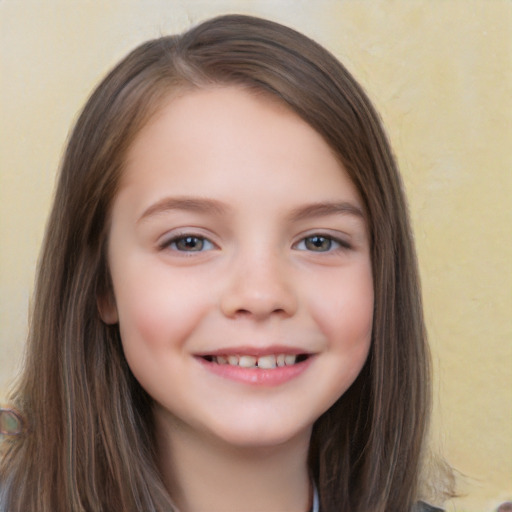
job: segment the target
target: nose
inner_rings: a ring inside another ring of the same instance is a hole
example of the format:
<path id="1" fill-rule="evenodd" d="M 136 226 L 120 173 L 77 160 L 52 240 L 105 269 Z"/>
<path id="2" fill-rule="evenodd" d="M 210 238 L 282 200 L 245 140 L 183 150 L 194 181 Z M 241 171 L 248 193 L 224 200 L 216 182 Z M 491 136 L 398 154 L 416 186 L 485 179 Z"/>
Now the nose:
<path id="1" fill-rule="evenodd" d="M 279 265 L 278 258 L 266 257 L 249 259 L 241 257 L 241 261 L 234 264 L 230 272 L 230 276 L 221 296 L 221 309 L 224 315 L 231 318 L 240 317 L 248 317 L 261 321 L 273 316 L 288 317 L 293 316 L 297 310 L 298 302 L 295 287 L 291 278 L 289 269 L 284 265 Z"/>

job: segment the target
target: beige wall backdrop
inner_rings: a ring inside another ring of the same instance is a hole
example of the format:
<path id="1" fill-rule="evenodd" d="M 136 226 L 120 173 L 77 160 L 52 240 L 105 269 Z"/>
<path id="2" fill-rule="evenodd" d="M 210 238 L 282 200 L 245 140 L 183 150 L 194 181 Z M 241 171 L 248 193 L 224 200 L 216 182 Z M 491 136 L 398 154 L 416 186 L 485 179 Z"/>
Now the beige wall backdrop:
<path id="1" fill-rule="evenodd" d="M 435 393 L 434 438 L 450 462 L 465 476 L 459 489 L 467 495 L 450 503 L 449 510 L 480 512 L 493 510 L 501 502 L 512 498 L 512 199 L 512 2 L 508 0 L 320 0 L 218 1 L 126 0 L 120 1 L 0 0 L 0 400 L 5 400 L 8 383 L 15 373 L 24 341 L 35 265 L 54 184 L 55 174 L 69 128 L 93 86 L 109 67 L 139 42 L 158 35 L 180 31 L 209 16 L 227 12 L 240 12 L 266 16 L 298 28 L 331 49 L 362 82 L 384 117 L 406 182 L 419 252 L 429 332 L 435 364 Z"/>

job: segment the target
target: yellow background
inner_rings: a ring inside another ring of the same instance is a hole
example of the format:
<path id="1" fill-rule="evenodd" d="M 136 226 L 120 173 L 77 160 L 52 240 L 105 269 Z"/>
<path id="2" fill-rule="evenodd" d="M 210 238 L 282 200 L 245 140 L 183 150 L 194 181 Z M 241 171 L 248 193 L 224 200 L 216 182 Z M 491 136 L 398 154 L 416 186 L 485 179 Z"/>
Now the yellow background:
<path id="1" fill-rule="evenodd" d="M 209 16 L 227 12 L 240 12 L 264 16 L 289 24 L 318 40 L 336 54 L 364 85 L 384 118 L 406 182 L 419 252 L 429 333 L 435 359 L 435 395 L 434 439 L 448 459 L 465 476 L 459 489 L 467 495 L 448 504 L 449 511 L 486 512 L 512 496 L 512 156 L 512 2 L 508 0 L 349 0 L 187 1 L 153 0 L 144 1 L 0 0 L 0 400 L 5 398 L 8 382 L 14 376 L 24 340 L 35 264 L 50 203 L 55 174 L 69 128 L 93 86 L 104 73 L 130 49 L 145 39 L 179 31 Z"/>

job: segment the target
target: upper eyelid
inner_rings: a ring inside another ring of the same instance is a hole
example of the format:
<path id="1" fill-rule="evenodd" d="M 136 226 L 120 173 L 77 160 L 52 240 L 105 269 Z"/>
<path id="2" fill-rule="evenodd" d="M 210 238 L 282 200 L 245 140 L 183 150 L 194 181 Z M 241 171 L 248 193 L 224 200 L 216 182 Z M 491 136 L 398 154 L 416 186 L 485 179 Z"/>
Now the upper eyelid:
<path id="1" fill-rule="evenodd" d="M 297 235 L 293 244 L 295 244 L 307 238 L 316 236 L 328 238 L 339 242 L 343 244 L 350 244 L 350 240 L 354 237 L 351 234 L 343 232 L 339 230 L 327 229 L 329 228 L 324 229 L 318 228 L 320 229 L 313 229 L 305 231 Z"/>
<path id="2" fill-rule="evenodd" d="M 212 233 L 204 228 L 197 226 L 186 226 L 182 227 L 178 227 L 169 229 L 166 232 L 159 236 L 159 239 L 164 240 L 164 239 L 169 240 L 190 236 L 201 238 L 210 239 L 213 237 Z"/>

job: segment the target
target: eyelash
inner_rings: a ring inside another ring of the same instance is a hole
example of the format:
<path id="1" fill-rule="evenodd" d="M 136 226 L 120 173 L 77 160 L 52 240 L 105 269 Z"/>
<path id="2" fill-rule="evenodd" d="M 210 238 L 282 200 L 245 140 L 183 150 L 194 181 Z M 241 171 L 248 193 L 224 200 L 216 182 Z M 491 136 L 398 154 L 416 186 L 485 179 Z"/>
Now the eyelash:
<path id="1" fill-rule="evenodd" d="M 212 242 L 205 237 L 192 234 L 180 234 L 172 238 L 163 242 L 160 247 L 162 249 L 170 249 L 174 251 L 183 253 L 204 252 L 203 246 L 205 243 L 210 246 L 205 250 L 212 250 L 215 246 Z M 200 249 L 191 248 L 190 250 L 178 248 L 178 244 L 183 241 L 185 243 L 192 243 L 190 242 L 198 243 L 198 241 L 201 245 Z"/>
<path id="2" fill-rule="evenodd" d="M 303 238 L 297 243 L 293 247 L 298 250 L 305 251 L 320 253 L 329 253 L 347 250 L 351 249 L 352 247 L 347 241 L 328 235 L 315 233 Z M 328 247 L 324 250 L 317 250 L 309 248 L 307 246 L 308 241 L 312 241 L 315 245 L 314 239 L 321 242 L 328 242 Z M 305 248 L 299 248 L 302 244 Z"/>
<path id="3" fill-rule="evenodd" d="M 344 240 L 329 235 L 319 234 L 313 234 L 299 240 L 292 248 L 301 251 L 306 251 L 320 253 L 330 253 L 339 251 L 348 250 L 352 248 L 350 244 Z M 215 245 L 206 237 L 186 233 L 180 234 L 162 243 L 160 249 L 170 249 L 177 252 L 186 253 L 203 252 L 214 249 Z M 324 250 L 320 245 L 315 246 L 321 250 L 316 250 L 310 246 L 308 248 L 308 242 L 315 244 L 327 242 L 327 246 Z M 190 249 L 184 248 L 179 249 L 178 243 L 183 242 L 189 245 Z M 199 249 L 195 248 L 196 243 L 200 245 Z M 191 243 L 195 247 L 190 247 Z M 208 247 L 204 248 L 205 243 Z"/>

